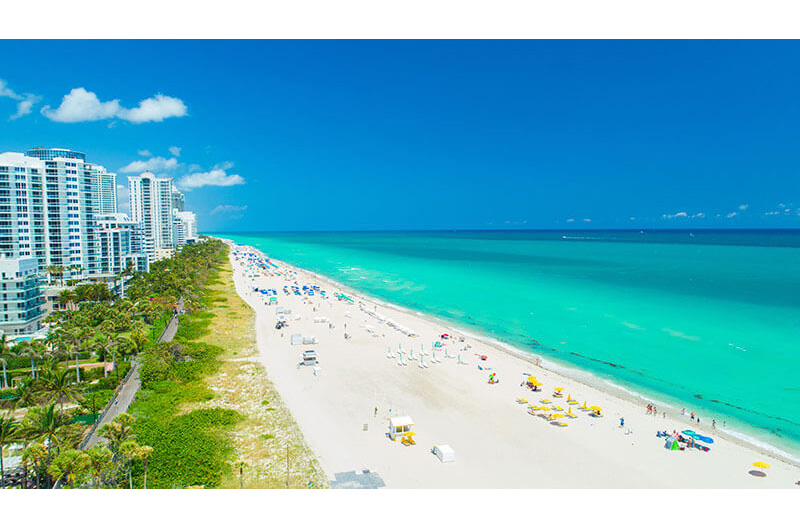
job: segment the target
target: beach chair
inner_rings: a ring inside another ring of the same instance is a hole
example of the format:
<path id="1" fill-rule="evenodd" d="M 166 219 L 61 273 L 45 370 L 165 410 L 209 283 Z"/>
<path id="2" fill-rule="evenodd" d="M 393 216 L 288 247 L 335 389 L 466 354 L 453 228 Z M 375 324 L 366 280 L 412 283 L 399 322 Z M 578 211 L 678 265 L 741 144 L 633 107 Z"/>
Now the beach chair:
<path id="1" fill-rule="evenodd" d="M 541 403 L 545 404 L 549 404 L 554 403 L 549 399 L 543 399 L 542 398 Z"/>
<path id="2" fill-rule="evenodd" d="M 577 415 L 571 412 L 567 412 L 566 415 L 571 418 L 573 418 L 573 419 L 578 417 Z"/>
<path id="3" fill-rule="evenodd" d="M 517 403 L 522 404 L 527 404 L 528 402 L 528 400 L 524 398 L 518 398 L 517 401 Z"/>

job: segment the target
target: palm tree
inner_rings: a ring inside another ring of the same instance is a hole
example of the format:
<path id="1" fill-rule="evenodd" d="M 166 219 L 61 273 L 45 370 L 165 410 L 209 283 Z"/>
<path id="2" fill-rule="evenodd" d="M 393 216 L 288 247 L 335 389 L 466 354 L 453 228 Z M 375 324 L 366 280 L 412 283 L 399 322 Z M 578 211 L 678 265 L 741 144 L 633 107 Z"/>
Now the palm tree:
<path id="1" fill-rule="evenodd" d="M 53 265 L 46 268 L 48 274 L 52 277 L 58 277 L 60 280 L 62 286 L 63 286 L 64 268 L 61 266 Z"/>
<path id="2" fill-rule="evenodd" d="M 13 388 L 14 398 L 13 410 L 22 407 L 26 407 L 37 404 L 39 401 L 39 393 L 33 382 L 30 378 L 26 378 Z"/>
<path id="3" fill-rule="evenodd" d="M 88 454 L 76 449 L 71 449 L 61 452 L 48 466 L 48 473 L 55 479 L 65 478 L 69 488 L 76 486 L 75 483 L 81 481 L 91 469 L 91 460 Z"/>
<path id="4" fill-rule="evenodd" d="M 67 428 L 71 421 L 68 415 L 56 411 L 55 404 L 31 408 L 22 423 L 21 430 L 22 435 L 29 440 L 42 441 L 46 447 L 47 455 L 45 461 L 48 466 L 51 459 L 53 446 L 63 443 L 69 432 Z"/>
<path id="5" fill-rule="evenodd" d="M 44 371 L 42 379 L 43 384 L 41 392 L 46 395 L 51 402 L 60 404 L 60 409 L 63 414 L 63 407 L 65 402 L 74 401 L 81 398 L 80 390 L 76 388 L 72 378 L 72 373 L 65 369 L 52 368 Z"/>
<path id="6" fill-rule="evenodd" d="M 36 469 L 36 483 L 37 487 L 41 487 L 41 481 L 42 477 L 45 473 L 43 466 L 47 458 L 47 450 L 43 444 L 39 443 L 33 443 L 26 448 L 23 452 L 22 459 L 22 463 L 26 469 L 31 462 Z"/>
<path id="7" fill-rule="evenodd" d="M 143 461 L 144 467 L 144 480 L 143 489 L 147 489 L 147 472 L 148 460 L 154 449 L 150 446 L 140 446 L 136 454 L 136 459 Z"/>
<path id="8" fill-rule="evenodd" d="M 6 389 L 8 388 L 7 373 L 7 361 L 4 357 L 0 356 L 0 364 L 2 364 L 3 372 L 3 384 L 1 388 Z"/>
<path id="9" fill-rule="evenodd" d="M 126 462 L 130 489 L 133 489 L 132 476 L 132 464 L 134 460 L 138 458 L 141 447 L 133 440 L 128 440 L 119 445 L 119 453 Z"/>
<path id="10" fill-rule="evenodd" d="M 146 335 L 142 332 L 131 333 L 133 334 L 123 340 L 124 346 L 123 350 L 125 354 L 139 355 L 144 352 L 145 348 L 149 341 Z"/>
<path id="11" fill-rule="evenodd" d="M 89 456 L 92 476 L 94 483 L 94 487 L 98 488 L 102 486 L 103 478 L 106 473 L 113 467 L 112 459 L 112 455 L 110 451 L 104 447 L 98 446 L 94 446 L 85 452 Z"/>
<path id="12" fill-rule="evenodd" d="M 0 488 L 4 487 L 4 475 L 3 448 L 7 445 L 21 438 L 20 431 L 20 425 L 8 412 L 5 416 L 0 417 Z"/>
<path id="13" fill-rule="evenodd" d="M 2 359 L 3 367 L 3 373 L 4 387 L 8 389 L 7 374 L 6 376 L 7 360 L 2 356 L 7 356 L 11 350 L 10 344 L 11 342 L 5 333 L 0 334 L 0 359 Z"/>
<path id="14" fill-rule="evenodd" d="M 22 342 L 16 354 L 17 356 L 22 357 L 27 356 L 31 361 L 31 375 L 32 379 L 36 379 L 36 367 L 35 363 L 37 359 L 42 359 L 45 357 L 46 347 L 41 341 L 37 340 Z"/>
<path id="15" fill-rule="evenodd" d="M 99 431 L 100 436 L 109 440 L 109 448 L 115 457 L 120 455 L 120 448 L 123 443 L 133 438 L 133 425 L 136 419 L 131 415 L 127 413 L 123 413 L 112 420 L 112 422 L 105 425 Z"/>
<path id="16" fill-rule="evenodd" d="M 77 296 L 75 291 L 71 289 L 67 289 L 60 292 L 58 296 L 59 303 L 63 305 L 69 311 L 73 305 L 77 302 Z"/>

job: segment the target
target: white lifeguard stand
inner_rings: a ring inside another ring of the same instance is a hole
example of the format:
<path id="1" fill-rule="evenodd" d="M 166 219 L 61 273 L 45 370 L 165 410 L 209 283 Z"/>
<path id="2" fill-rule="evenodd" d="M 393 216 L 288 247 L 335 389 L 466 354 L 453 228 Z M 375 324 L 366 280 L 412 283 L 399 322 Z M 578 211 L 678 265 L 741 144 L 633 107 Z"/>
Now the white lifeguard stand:
<path id="1" fill-rule="evenodd" d="M 389 436 L 392 441 L 397 441 L 398 437 L 402 437 L 410 433 L 414 423 L 411 417 L 407 416 L 397 416 L 399 417 L 394 417 L 389 420 Z"/>

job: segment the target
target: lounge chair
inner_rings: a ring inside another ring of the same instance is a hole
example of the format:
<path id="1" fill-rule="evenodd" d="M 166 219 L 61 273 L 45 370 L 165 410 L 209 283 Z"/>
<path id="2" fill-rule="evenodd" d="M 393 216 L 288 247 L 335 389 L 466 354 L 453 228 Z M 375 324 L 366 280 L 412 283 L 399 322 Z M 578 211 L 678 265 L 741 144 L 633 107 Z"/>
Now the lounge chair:
<path id="1" fill-rule="evenodd" d="M 528 400 L 524 398 L 518 398 L 517 401 L 517 403 L 522 404 L 527 404 L 528 402 Z"/>

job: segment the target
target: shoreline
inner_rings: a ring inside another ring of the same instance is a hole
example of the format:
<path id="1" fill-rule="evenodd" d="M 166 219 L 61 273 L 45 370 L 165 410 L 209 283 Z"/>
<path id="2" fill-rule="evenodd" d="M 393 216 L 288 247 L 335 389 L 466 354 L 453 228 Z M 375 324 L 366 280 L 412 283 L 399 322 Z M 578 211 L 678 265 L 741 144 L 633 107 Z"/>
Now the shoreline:
<path id="1" fill-rule="evenodd" d="M 624 382 L 607 380 L 592 372 L 543 357 L 539 357 L 540 363 L 536 363 L 537 352 L 528 352 L 514 345 L 483 333 L 477 329 L 466 330 L 457 323 L 433 314 L 423 312 L 378 298 L 339 282 L 334 279 L 269 256 L 270 261 L 278 263 L 287 268 L 301 271 L 310 276 L 335 286 L 341 290 L 376 305 L 401 311 L 413 317 L 427 318 L 440 324 L 443 328 L 447 328 L 490 347 L 497 348 L 528 363 L 576 382 L 585 384 L 597 390 L 628 401 L 643 408 L 652 403 L 659 408 L 665 407 L 694 430 L 707 434 L 725 438 L 730 441 L 763 454 L 777 458 L 800 469 L 800 455 L 794 455 L 781 447 L 773 445 L 766 441 L 734 428 L 710 428 L 705 425 L 701 426 L 689 419 L 688 415 L 680 415 L 680 408 L 673 403 L 659 399 L 668 395 L 648 396 L 637 389 L 624 386 Z M 252 246 L 241 246 L 265 256 L 264 252 Z M 240 245 L 229 239 L 220 239 L 234 244 Z M 679 401 L 676 397 L 671 399 Z"/>
<path id="2" fill-rule="evenodd" d="M 464 329 L 458 325 L 431 314 L 426 314 L 376 298 L 317 273 L 303 269 L 282 261 L 270 258 L 274 262 L 285 268 L 307 276 L 321 283 L 332 286 L 356 297 L 363 302 L 400 312 L 410 318 L 445 329 L 454 329 L 453 334 L 461 335 L 466 339 L 474 341 L 490 349 L 492 354 L 499 352 L 524 363 L 529 369 L 538 369 L 564 379 L 571 385 L 583 385 L 601 394 L 605 398 L 614 398 L 634 406 L 644 415 L 644 406 L 649 402 L 655 403 L 661 408 L 667 407 L 671 412 L 670 420 L 679 420 L 680 428 L 689 425 L 698 430 L 737 445 L 742 448 L 771 457 L 795 468 L 800 467 L 797 460 L 792 458 L 789 453 L 776 452 L 769 448 L 738 437 L 725 430 L 700 427 L 679 414 L 679 410 L 669 403 L 661 402 L 621 386 L 615 386 L 610 382 L 590 372 L 564 365 L 543 357 L 538 365 L 534 355 L 495 338 Z M 264 252 L 250 246 L 241 246 L 230 240 L 223 239 L 239 248 L 264 256 Z M 659 413 L 658 421 L 662 420 Z M 356 303 L 353 308 L 359 308 Z M 546 391 L 539 394 L 546 395 Z"/>

